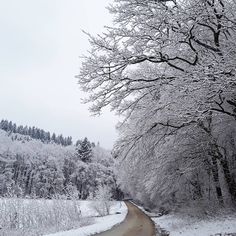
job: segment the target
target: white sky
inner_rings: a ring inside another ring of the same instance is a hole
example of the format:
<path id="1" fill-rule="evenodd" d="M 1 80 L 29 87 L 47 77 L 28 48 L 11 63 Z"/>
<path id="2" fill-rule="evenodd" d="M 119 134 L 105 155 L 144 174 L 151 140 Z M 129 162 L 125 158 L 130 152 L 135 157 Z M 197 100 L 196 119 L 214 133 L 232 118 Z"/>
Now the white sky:
<path id="1" fill-rule="evenodd" d="M 72 135 L 74 140 L 87 136 L 90 140 L 95 142 L 99 141 L 101 145 L 107 148 L 111 148 L 116 137 L 115 126 L 118 119 L 107 110 L 101 117 L 91 117 L 88 111 L 88 105 L 81 104 L 81 99 L 83 95 L 77 84 L 77 80 L 74 76 L 79 73 L 80 61 L 79 57 L 89 49 L 87 38 L 81 31 L 82 29 L 91 33 L 98 33 L 103 30 L 103 26 L 111 24 L 111 17 L 105 8 L 111 0 L 102 0 L 98 1 L 90 0 L 0 0 L 0 95 L 0 118 L 11 120 L 18 124 L 34 126 L 59 134 L 61 133 L 65 136 Z"/>

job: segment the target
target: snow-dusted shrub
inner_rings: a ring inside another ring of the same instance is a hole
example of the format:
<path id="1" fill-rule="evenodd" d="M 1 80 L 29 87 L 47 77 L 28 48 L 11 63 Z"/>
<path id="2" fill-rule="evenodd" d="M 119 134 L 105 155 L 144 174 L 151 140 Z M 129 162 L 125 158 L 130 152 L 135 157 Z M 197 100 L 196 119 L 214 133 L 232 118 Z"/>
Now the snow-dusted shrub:
<path id="1" fill-rule="evenodd" d="M 0 236 L 2 232 L 26 232 L 54 232 L 60 230 L 65 230 L 70 229 L 83 223 L 83 225 L 89 223 L 81 222 L 80 223 L 81 215 L 79 204 L 79 201 L 63 200 L 56 199 L 50 200 L 37 199 L 31 200 L 33 199 L 8 198 L 0 199 Z M 13 236 L 13 233 L 9 234 Z"/>
<path id="2" fill-rule="evenodd" d="M 99 186 L 96 192 L 95 193 L 95 197 L 94 195 L 93 200 L 90 204 L 90 207 L 97 212 L 98 215 L 101 216 L 109 215 L 110 213 L 111 205 L 112 207 L 113 203 L 111 200 L 112 198 L 111 189 L 107 186 Z"/>

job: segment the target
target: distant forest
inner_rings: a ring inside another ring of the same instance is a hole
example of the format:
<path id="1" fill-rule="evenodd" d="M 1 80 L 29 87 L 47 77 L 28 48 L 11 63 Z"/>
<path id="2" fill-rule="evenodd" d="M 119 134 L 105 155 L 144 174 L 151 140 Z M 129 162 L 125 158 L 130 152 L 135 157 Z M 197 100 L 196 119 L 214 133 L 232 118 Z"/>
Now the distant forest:
<path id="1" fill-rule="evenodd" d="M 94 143 L 89 141 L 86 137 L 77 141 L 74 146 L 70 137 L 65 138 L 61 135 L 58 136 L 54 134 L 51 137 L 50 133 L 38 128 L 25 126 L 18 126 L 11 121 L 2 120 L 0 124 L 0 196 L 9 197 L 51 198 L 71 198 L 82 199 L 93 198 L 98 190 L 102 188 L 108 189 L 114 198 L 118 198 L 121 193 L 116 183 L 116 179 L 113 170 L 114 161 L 110 151 L 102 148 L 99 144 L 95 145 Z"/>
<path id="2" fill-rule="evenodd" d="M 18 134 L 27 135 L 34 139 L 36 139 L 40 140 L 45 143 L 48 143 L 53 142 L 57 144 L 59 144 L 63 146 L 68 146 L 73 144 L 71 136 L 65 137 L 64 138 L 62 134 L 58 135 L 54 134 L 56 133 L 51 133 L 42 129 L 38 128 L 34 126 L 32 127 L 28 126 L 24 126 L 20 125 L 18 126 L 14 123 L 11 121 L 6 120 L 2 119 L 0 123 L 0 129 L 1 129 L 7 132 L 18 133 Z"/>

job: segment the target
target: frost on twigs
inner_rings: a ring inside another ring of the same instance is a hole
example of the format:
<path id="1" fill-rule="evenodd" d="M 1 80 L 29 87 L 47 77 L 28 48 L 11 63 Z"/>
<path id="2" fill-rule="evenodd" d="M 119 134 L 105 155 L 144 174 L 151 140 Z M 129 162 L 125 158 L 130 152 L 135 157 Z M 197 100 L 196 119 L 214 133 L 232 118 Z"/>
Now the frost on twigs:
<path id="1" fill-rule="evenodd" d="M 224 206 L 235 204 L 236 200 L 235 176 L 236 132 L 236 78 L 235 74 L 236 60 L 236 6 L 235 1 L 227 0 L 186 0 L 180 1 L 116 0 L 109 8 L 114 17 L 114 23 L 112 27 L 107 27 L 106 32 L 97 36 L 89 35 L 91 46 L 90 54 L 85 58 L 78 78 L 80 86 L 89 94 L 87 101 L 92 103 L 91 108 L 92 112 L 99 114 L 104 107 L 109 106 L 124 118 L 119 125 L 120 136 L 115 145 L 115 149 L 119 167 L 118 180 L 124 191 L 147 205 L 159 207 L 163 206 L 167 209 L 178 209 L 202 202 L 201 211 L 195 210 L 196 216 L 205 210 L 205 206 L 209 207 L 208 203 L 212 202 L 220 208 Z"/>
<path id="2" fill-rule="evenodd" d="M 72 201 L 56 199 L 47 200 L 43 199 L 32 199 L 10 198 L 2 198 L 0 201 L 0 235 L 37 235 L 37 233 L 40 235 L 44 233 L 53 232 L 70 229 L 74 227 L 79 227 L 81 223 L 86 223 L 80 221 L 81 217 L 80 207 L 78 201 Z"/>
<path id="3" fill-rule="evenodd" d="M 97 212 L 98 216 L 102 216 L 109 215 L 111 207 L 114 203 L 111 201 L 112 199 L 111 189 L 107 186 L 99 186 L 94 196 L 90 196 L 90 199 L 93 199 L 90 204 L 90 207 Z"/>

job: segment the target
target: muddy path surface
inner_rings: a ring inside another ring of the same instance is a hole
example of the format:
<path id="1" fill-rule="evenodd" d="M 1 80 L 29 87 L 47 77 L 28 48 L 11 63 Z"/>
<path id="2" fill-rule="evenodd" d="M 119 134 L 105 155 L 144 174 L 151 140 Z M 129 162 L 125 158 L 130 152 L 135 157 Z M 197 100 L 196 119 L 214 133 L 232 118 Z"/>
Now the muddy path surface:
<path id="1" fill-rule="evenodd" d="M 155 228 L 154 224 L 149 217 L 145 214 L 137 207 L 131 203 L 129 202 L 125 202 L 128 208 L 128 213 L 124 221 L 120 224 L 116 226 L 115 226 L 111 229 L 102 233 L 97 234 L 94 236 L 155 236 Z"/>

